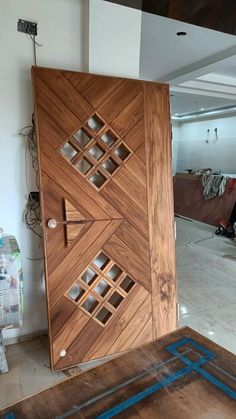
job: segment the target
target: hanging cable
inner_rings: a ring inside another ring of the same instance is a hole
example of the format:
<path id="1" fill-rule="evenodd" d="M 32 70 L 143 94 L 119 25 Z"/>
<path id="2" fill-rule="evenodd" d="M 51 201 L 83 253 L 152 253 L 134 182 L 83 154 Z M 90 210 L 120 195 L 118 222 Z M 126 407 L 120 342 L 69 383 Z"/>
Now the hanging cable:
<path id="1" fill-rule="evenodd" d="M 29 34 L 30 37 L 33 43 L 33 47 L 34 59 L 34 65 L 37 66 L 37 57 L 36 46 L 41 47 L 43 46 L 43 44 L 39 44 L 35 39 L 35 35 Z"/>

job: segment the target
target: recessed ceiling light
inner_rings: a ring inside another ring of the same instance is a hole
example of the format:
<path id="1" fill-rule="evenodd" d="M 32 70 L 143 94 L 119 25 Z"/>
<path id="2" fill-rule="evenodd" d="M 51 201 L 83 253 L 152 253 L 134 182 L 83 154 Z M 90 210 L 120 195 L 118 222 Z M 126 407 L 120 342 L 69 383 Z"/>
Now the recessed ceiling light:
<path id="1" fill-rule="evenodd" d="M 182 36 L 183 37 L 187 35 L 187 32 L 183 31 L 180 31 L 175 34 L 178 36 Z"/>
<path id="2" fill-rule="evenodd" d="M 173 115 L 177 116 L 180 114 L 176 113 Z"/>
<path id="3" fill-rule="evenodd" d="M 202 108 L 199 109 L 202 111 L 204 111 L 206 109 L 202 107 Z"/>

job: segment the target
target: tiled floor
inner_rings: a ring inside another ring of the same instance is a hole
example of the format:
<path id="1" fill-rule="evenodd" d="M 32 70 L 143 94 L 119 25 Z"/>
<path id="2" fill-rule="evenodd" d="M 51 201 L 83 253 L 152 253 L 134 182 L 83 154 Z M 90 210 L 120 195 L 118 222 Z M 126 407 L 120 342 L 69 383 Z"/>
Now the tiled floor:
<path id="1" fill-rule="evenodd" d="M 228 239 L 214 235 L 215 228 L 198 222 L 177 218 L 177 234 L 176 251 L 177 279 L 180 308 L 180 326 L 187 325 L 198 331 L 207 337 L 223 346 L 232 352 L 236 353 L 236 261 L 225 258 L 225 255 L 236 257 L 236 243 Z"/>
<path id="2" fill-rule="evenodd" d="M 236 261 L 225 259 L 225 255 L 236 256 L 236 243 L 224 238 L 219 238 L 214 235 L 215 228 L 207 225 L 177 218 L 177 239 L 176 246 L 179 304 L 180 302 L 180 326 L 188 325 L 236 354 Z M 9 373 L 0 375 L 0 408 L 44 389 L 65 379 L 66 375 L 62 372 L 52 373 L 49 368 L 48 352 L 44 339 L 38 338 L 31 341 L 7 346 L 7 357 L 10 369 Z M 88 366 L 86 364 L 82 369 Z"/>
<path id="3" fill-rule="evenodd" d="M 9 372 L 5 374 L 0 374 L 0 408 L 37 392 L 58 382 L 65 378 L 64 373 L 52 373 L 49 367 L 49 362 L 48 351 L 43 342 L 40 338 L 36 338 L 30 341 L 7 346 L 7 359 L 9 368 Z"/>

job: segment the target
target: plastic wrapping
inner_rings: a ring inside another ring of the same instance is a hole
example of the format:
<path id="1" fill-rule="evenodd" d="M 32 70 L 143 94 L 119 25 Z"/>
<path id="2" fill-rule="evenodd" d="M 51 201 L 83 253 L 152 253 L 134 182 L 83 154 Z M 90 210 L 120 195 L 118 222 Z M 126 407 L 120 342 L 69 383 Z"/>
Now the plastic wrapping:
<path id="1" fill-rule="evenodd" d="M 6 235 L 2 235 L 0 242 L 0 329 L 8 326 L 12 326 L 16 327 L 22 324 L 23 320 L 23 278 L 20 251 L 16 240 L 14 236 Z"/>

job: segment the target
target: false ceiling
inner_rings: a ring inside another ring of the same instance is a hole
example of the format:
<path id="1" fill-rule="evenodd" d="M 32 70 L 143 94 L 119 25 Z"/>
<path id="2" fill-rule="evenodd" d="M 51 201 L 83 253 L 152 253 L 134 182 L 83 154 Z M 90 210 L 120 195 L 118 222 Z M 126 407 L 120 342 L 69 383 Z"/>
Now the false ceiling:
<path id="1" fill-rule="evenodd" d="M 236 105 L 236 36 L 226 34 L 177 21 L 148 13 L 142 13 L 142 23 L 140 57 L 140 78 L 151 80 L 167 81 L 170 85 L 172 97 L 172 112 L 180 114 L 202 109 L 211 109 Z M 186 36 L 176 36 L 177 32 L 186 32 Z"/>

